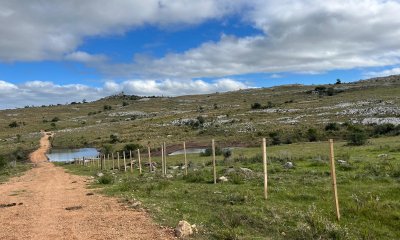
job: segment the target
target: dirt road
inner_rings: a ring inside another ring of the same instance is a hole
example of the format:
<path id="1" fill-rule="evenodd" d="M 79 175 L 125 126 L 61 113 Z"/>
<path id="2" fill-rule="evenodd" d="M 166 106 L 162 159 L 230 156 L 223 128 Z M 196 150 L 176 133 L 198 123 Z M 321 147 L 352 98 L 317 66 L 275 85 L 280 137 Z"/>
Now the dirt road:
<path id="1" fill-rule="evenodd" d="M 97 194 L 87 195 L 90 191 L 86 187 L 88 179 L 84 177 L 67 174 L 63 169 L 48 162 L 45 154 L 49 147 L 48 135 L 44 135 L 41 141 L 41 147 L 31 155 L 31 161 L 38 165 L 22 176 L 12 179 L 7 183 L 0 185 L 0 204 L 17 204 L 13 206 L 6 207 L 0 205 L 0 239 L 35 239 L 39 240 L 52 239 L 151 239 L 173 239 L 170 232 L 155 225 L 146 213 L 128 209 L 124 206 L 118 203 L 116 199 L 103 196 Z M 82 208 L 74 210 L 66 210 L 66 208 L 82 206 Z"/>

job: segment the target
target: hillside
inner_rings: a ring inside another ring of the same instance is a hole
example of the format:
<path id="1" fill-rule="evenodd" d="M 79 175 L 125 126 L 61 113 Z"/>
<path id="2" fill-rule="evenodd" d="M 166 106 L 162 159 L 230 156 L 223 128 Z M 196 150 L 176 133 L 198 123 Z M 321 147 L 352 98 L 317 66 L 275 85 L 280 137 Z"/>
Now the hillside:
<path id="1" fill-rule="evenodd" d="M 267 88 L 249 89 L 232 92 L 162 98 L 142 98 L 134 96 L 118 95 L 87 103 L 78 103 L 67 105 L 28 108 L 0 111 L 0 130 L 1 152 L 18 146 L 33 147 L 38 137 L 38 131 L 42 129 L 55 131 L 57 138 L 53 143 L 55 147 L 93 146 L 98 147 L 109 142 L 111 133 L 117 136 L 119 144 L 134 143 L 156 146 L 165 141 L 171 144 L 179 143 L 184 140 L 207 144 L 211 138 L 229 145 L 257 145 L 261 136 L 273 137 L 276 132 L 283 144 L 300 141 L 308 141 L 307 131 L 311 128 L 316 130 L 317 140 L 324 139 L 328 136 L 340 138 L 343 134 L 342 128 L 335 132 L 327 133 L 324 129 L 327 123 L 352 124 L 376 124 L 391 123 L 400 124 L 400 76 L 390 76 L 345 84 L 316 86 L 290 85 Z M 15 126 L 8 126 L 14 122 Z"/>

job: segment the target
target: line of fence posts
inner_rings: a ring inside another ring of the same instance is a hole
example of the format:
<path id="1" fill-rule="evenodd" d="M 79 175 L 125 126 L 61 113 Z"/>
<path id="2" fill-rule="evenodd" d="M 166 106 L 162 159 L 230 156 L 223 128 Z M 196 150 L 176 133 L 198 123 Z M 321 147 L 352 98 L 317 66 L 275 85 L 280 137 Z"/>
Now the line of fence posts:
<path id="1" fill-rule="evenodd" d="M 330 168 L 331 172 L 332 188 L 334 200 L 334 204 L 336 213 L 336 217 L 339 222 L 340 218 L 340 212 L 335 168 L 334 147 L 333 139 L 329 139 L 330 151 Z M 85 166 L 94 165 L 103 170 L 106 166 L 106 155 L 100 155 L 93 158 L 89 158 L 85 160 L 85 156 L 81 159 L 75 159 L 74 163 Z M 267 161 L 266 138 L 262 138 L 262 143 L 263 172 L 264 178 L 264 198 L 267 199 L 268 197 L 268 170 Z M 167 173 L 167 155 L 166 144 L 165 142 L 161 144 L 161 156 L 162 176 L 165 176 Z M 212 139 L 212 151 L 213 173 L 213 179 L 215 185 L 217 183 L 216 160 L 215 141 L 216 140 Z M 188 173 L 188 168 L 186 147 L 186 143 L 183 141 L 185 175 L 189 174 Z M 151 156 L 151 149 L 149 145 L 147 148 L 148 152 L 148 156 L 149 172 L 153 172 L 153 166 Z M 137 149 L 138 159 L 139 173 L 142 174 L 141 157 L 140 149 Z M 115 170 L 115 162 L 114 155 L 115 154 L 111 153 L 112 165 L 112 169 Z M 133 172 L 133 164 L 132 151 L 130 151 L 130 156 L 131 172 Z M 120 170 L 120 156 L 118 151 L 117 153 L 117 160 L 118 170 Z M 125 151 L 123 151 L 123 156 L 125 171 L 126 172 L 127 165 L 126 164 L 126 160 Z M 110 154 L 107 155 L 107 160 L 110 161 Z"/>

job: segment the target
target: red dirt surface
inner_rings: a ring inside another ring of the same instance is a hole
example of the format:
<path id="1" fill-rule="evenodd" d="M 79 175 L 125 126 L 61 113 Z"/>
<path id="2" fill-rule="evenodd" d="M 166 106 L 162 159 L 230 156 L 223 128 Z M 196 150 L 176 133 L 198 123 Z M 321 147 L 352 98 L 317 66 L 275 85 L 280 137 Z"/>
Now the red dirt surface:
<path id="1" fill-rule="evenodd" d="M 56 239 L 174 239 L 171 231 L 162 228 L 155 224 L 145 212 L 132 210 L 119 203 L 116 199 L 99 195 L 86 195 L 89 191 L 86 187 L 90 179 L 85 177 L 72 175 L 65 172 L 63 168 L 55 166 L 47 161 L 46 152 L 50 149 L 49 136 L 45 132 L 40 142 L 41 147 L 30 155 L 31 161 L 36 164 L 34 168 L 26 172 L 23 176 L 14 178 L 4 184 L 0 185 L 0 204 L 16 203 L 16 206 L 0 207 L 0 239 L 35 239 L 39 240 Z M 82 207 L 74 210 L 66 210 L 66 208 L 80 206 Z"/>

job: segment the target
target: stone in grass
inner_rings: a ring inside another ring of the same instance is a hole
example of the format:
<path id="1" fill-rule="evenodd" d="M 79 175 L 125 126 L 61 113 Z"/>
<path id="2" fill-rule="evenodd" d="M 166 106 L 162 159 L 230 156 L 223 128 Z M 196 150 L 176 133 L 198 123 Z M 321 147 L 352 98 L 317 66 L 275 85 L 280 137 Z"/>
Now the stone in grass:
<path id="1" fill-rule="evenodd" d="M 344 165 L 348 163 L 344 160 L 337 160 L 338 163 L 342 165 Z"/>
<path id="2" fill-rule="evenodd" d="M 227 182 L 228 180 L 228 178 L 224 176 L 222 176 L 218 178 L 218 181 L 221 182 Z"/>
<path id="3" fill-rule="evenodd" d="M 284 165 L 284 166 L 286 169 L 290 169 L 294 168 L 294 166 L 292 162 L 286 162 Z"/>
<path id="4" fill-rule="evenodd" d="M 173 170 L 177 170 L 181 167 L 179 166 L 170 166 L 169 168 Z"/>
<path id="5" fill-rule="evenodd" d="M 191 225 L 186 221 L 182 220 L 183 221 L 179 221 L 178 225 L 175 229 L 175 236 L 181 238 L 189 237 L 189 236 L 193 234 L 193 230 Z"/>
<path id="6" fill-rule="evenodd" d="M 174 177 L 172 174 L 167 174 L 166 177 L 168 179 L 170 179 Z"/>
<path id="7" fill-rule="evenodd" d="M 98 176 L 96 177 L 101 177 L 105 175 L 101 172 L 100 172 L 96 174 Z"/>

